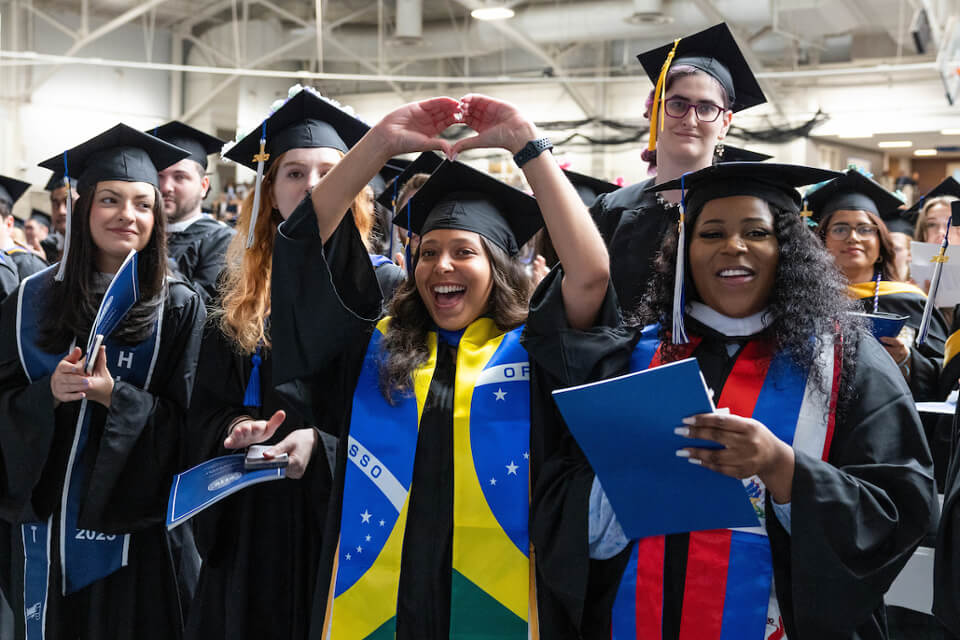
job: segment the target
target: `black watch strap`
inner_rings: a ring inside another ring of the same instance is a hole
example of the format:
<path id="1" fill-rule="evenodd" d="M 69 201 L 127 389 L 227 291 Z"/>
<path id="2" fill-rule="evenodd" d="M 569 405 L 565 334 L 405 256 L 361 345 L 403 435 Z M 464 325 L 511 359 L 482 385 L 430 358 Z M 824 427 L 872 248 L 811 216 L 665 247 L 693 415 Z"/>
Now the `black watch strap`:
<path id="1" fill-rule="evenodd" d="M 524 164 L 540 155 L 545 151 L 555 148 L 548 138 L 543 137 L 528 142 L 520 151 L 514 154 L 513 158 L 518 168 L 522 168 Z"/>

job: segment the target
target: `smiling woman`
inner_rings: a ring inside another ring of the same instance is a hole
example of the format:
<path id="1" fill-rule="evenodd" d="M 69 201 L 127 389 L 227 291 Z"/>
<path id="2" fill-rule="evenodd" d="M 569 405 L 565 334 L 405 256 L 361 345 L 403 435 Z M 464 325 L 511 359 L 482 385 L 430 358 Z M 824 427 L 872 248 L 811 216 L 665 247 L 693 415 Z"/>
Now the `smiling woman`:
<path id="1" fill-rule="evenodd" d="M 69 221 L 60 281 L 56 264 L 24 280 L 18 295 L 7 300 L 0 314 L 0 448 L 4 453 L 0 499 L 0 537 L 11 542 L 6 555 L 0 555 L 0 579 L 15 611 L 27 613 L 18 622 L 16 637 L 95 637 L 109 640 L 178 637 L 182 629 L 180 591 L 163 524 L 170 478 L 178 469 L 205 309 L 191 287 L 169 277 L 157 171 L 183 159 L 188 152 L 124 125 L 119 125 L 43 163 L 45 167 L 63 171 L 66 163 L 77 179 L 78 198 Z M 95 353 L 82 354 L 77 344 L 85 344 L 106 287 L 131 250 L 137 251 L 138 301 Z M 94 360 L 91 374 L 85 366 L 87 357 Z"/>

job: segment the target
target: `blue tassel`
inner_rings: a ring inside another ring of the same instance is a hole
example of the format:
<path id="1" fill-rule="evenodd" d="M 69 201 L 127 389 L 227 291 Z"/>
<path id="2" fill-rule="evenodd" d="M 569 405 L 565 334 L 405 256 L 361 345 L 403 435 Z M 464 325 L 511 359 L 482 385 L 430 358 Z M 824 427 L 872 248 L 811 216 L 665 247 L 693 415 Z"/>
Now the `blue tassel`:
<path id="1" fill-rule="evenodd" d="M 248 407 L 262 407 L 261 393 L 260 372 L 260 366 L 262 361 L 261 354 L 261 348 L 259 345 L 251 358 L 252 364 L 252 370 L 244 393 L 243 406 Z"/>

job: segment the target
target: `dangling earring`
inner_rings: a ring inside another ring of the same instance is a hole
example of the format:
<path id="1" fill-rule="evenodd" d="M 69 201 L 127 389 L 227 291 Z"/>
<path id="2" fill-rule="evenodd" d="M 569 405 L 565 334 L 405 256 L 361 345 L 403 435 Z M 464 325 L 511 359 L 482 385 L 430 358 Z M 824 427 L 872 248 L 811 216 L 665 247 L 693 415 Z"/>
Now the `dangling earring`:
<path id="1" fill-rule="evenodd" d="M 721 138 L 715 147 L 714 154 L 717 161 L 721 160 L 723 156 L 725 149 L 724 145 Z"/>

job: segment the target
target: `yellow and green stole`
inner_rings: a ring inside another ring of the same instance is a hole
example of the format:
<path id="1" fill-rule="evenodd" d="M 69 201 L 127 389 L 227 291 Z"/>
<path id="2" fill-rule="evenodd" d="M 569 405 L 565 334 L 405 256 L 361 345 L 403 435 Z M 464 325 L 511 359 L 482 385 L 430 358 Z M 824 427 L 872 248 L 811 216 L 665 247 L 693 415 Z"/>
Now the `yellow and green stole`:
<path id="1" fill-rule="evenodd" d="M 926 299 L 926 295 L 922 289 L 912 284 L 904 282 L 889 281 L 881 280 L 878 284 L 873 281 L 852 284 L 848 285 L 848 290 L 851 298 L 856 299 L 860 299 L 872 297 L 876 294 L 880 296 L 907 293 L 917 294 Z"/>
<path id="2" fill-rule="evenodd" d="M 457 348 L 453 416 L 454 489 L 451 612 L 450 638 L 526 640 L 530 631 L 532 582 L 528 527 L 530 403 L 528 355 L 519 343 L 521 328 L 503 333 L 489 318 L 480 318 L 467 327 Z M 413 393 L 391 406 L 383 397 L 377 382 L 382 340 L 390 322 L 388 317 L 378 324 L 369 344 L 353 400 L 339 539 L 323 638 L 342 640 L 394 638 L 401 563 L 419 423 L 436 366 L 437 334 L 428 334 L 429 360 L 413 373 Z"/>

